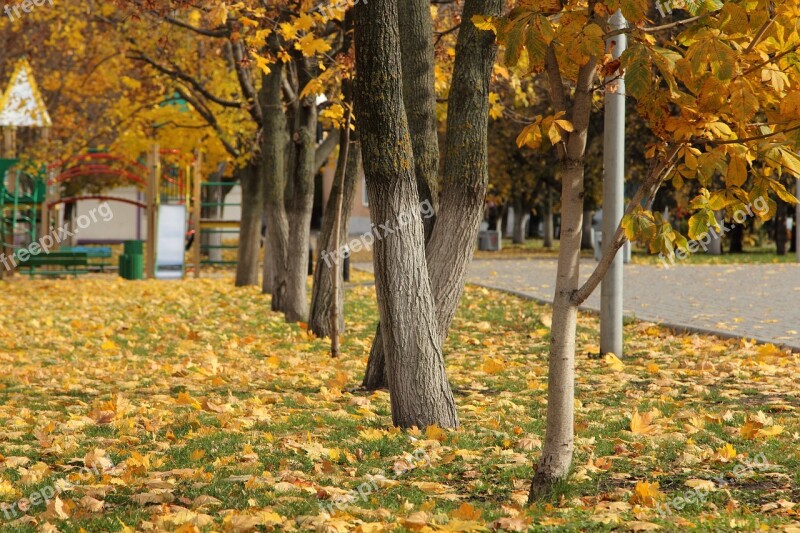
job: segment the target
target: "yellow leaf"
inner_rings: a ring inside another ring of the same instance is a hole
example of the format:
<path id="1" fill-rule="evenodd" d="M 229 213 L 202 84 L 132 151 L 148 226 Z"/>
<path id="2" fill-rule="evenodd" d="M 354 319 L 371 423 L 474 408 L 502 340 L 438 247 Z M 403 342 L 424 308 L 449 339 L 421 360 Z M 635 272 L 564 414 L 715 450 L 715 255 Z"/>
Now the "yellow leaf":
<path id="1" fill-rule="evenodd" d="M 109 339 L 106 339 L 101 345 L 101 349 L 108 351 L 113 351 L 118 349 L 118 345 L 113 341 Z"/>
<path id="2" fill-rule="evenodd" d="M 775 425 L 768 428 L 764 428 L 756 430 L 756 436 L 761 437 L 767 437 L 779 435 L 783 432 L 783 427 L 779 425 Z"/>
<path id="3" fill-rule="evenodd" d="M 636 408 L 635 408 L 631 417 L 630 427 L 630 431 L 635 434 L 649 435 L 656 432 L 657 428 L 656 426 L 650 425 L 654 417 L 654 412 L 651 412 L 640 414 Z"/>
<path id="4" fill-rule="evenodd" d="M 301 51 L 305 57 L 311 57 L 318 53 L 324 53 L 330 50 L 331 46 L 323 39 L 317 38 L 312 34 L 307 34 L 295 43 L 295 48 Z"/>
<path id="5" fill-rule="evenodd" d="M 605 362 L 612 370 L 616 372 L 620 372 L 624 370 L 624 364 L 615 354 L 611 353 L 607 353 L 604 357 Z"/>
<path id="6" fill-rule="evenodd" d="M 630 504 L 637 504 L 646 507 L 654 507 L 657 501 L 663 498 L 664 494 L 658 490 L 659 486 L 659 482 L 650 483 L 646 481 L 641 481 L 636 484 L 633 494 L 630 499 Z"/>
<path id="7" fill-rule="evenodd" d="M 482 514 L 480 510 L 475 508 L 474 506 L 468 503 L 464 502 L 459 508 L 449 514 L 451 517 L 463 520 L 479 520 Z"/>
<path id="8" fill-rule="evenodd" d="M 717 490 L 716 486 L 713 481 L 702 479 L 691 478 L 687 480 L 684 484 L 690 488 L 697 489 L 705 491 L 712 492 Z"/>
<path id="9" fill-rule="evenodd" d="M 484 361 L 483 367 L 482 368 L 485 373 L 494 375 L 502 372 L 505 368 L 505 363 L 500 360 L 495 358 L 487 357 Z"/>

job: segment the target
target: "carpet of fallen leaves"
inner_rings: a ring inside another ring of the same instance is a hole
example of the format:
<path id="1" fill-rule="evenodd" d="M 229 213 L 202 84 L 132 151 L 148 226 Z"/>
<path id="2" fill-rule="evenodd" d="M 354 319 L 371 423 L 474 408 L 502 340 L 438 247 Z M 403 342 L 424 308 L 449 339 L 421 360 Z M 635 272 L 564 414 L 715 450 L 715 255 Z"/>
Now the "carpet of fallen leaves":
<path id="1" fill-rule="evenodd" d="M 0 526 L 1 531 L 269 531 L 314 530 L 323 532 L 438 531 L 800 531 L 800 376 L 800 358 L 770 346 L 672 333 L 648 323 L 627 326 L 626 358 L 596 357 L 597 320 L 587 314 L 579 322 L 575 460 L 572 477 L 549 501 L 524 507 L 528 483 L 543 440 L 549 312 L 546 306 L 478 288 L 468 288 L 445 351 L 463 428 L 454 433 L 433 427 L 403 432 L 391 428 L 388 395 L 358 390 L 376 320 L 374 288 L 365 283 L 348 287 L 348 330 L 340 360 L 328 358 L 328 345 L 269 311 L 269 299 L 254 289 L 234 289 L 230 278 L 180 282 L 126 282 L 98 277 L 71 281 L 13 281 L 3 285 L 0 330 Z"/>

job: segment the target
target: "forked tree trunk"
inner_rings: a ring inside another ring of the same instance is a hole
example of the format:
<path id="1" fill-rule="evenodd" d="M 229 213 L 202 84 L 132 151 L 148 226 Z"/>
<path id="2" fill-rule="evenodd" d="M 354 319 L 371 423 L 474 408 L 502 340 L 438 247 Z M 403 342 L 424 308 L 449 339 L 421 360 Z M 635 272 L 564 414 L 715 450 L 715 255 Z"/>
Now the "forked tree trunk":
<path id="1" fill-rule="evenodd" d="M 432 424 L 452 428 L 459 426 L 455 404 L 446 375 L 437 332 L 436 312 L 426 268 L 424 227 L 419 211 L 419 200 L 410 134 L 403 104 L 397 2 L 393 0 L 372 0 L 355 6 L 356 29 L 355 33 L 357 74 L 355 100 L 372 221 L 376 224 L 390 223 L 399 230 L 376 241 L 374 251 L 376 286 L 390 392 L 393 423 L 401 427 L 424 427 Z"/>
<path id="2" fill-rule="evenodd" d="M 360 175 L 360 163 L 361 159 L 360 146 L 357 142 L 352 142 L 350 146 L 342 196 L 342 209 L 338 243 L 332 243 L 336 202 L 339 191 L 338 183 L 334 183 L 330 192 L 318 241 L 319 255 L 314 273 L 311 308 L 308 324 L 310 331 L 320 338 L 330 337 L 331 332 L 331 319 L 333 308 L 332 271 L 336 261 L 343 261 L 338 255 L 332 255 L 343 247 L 349 235 L 350 214 L 355 196 L 357 180 Z M 339 314 L 339 333 L 345 332 L 343 314 Z M 338 290 L 339 309 L 343 309 L 344 291 Z M 339 288 L 343 287 L 342 270 L 339 269 L 340 276 Z"/>
<path id="3" fill-rule="evenodd" d="M 435 77 L 435 55 L 430 4 L 428 0 L 404 0 L 398 4 L 404 106 L 411 135 L 416 180 L 420 204 L 427 202 L 434 212 L 438 211 L 439 198 L 438 189 L 439 154 L 436 110 Z M 371 391 L 387 387 L 380 323 L 379 322 L 373 341 L 363 385 Z M 433 216 L 423 219 L 427 245 L 436 220 Z"/>
<path id="4" fill-rule="evenodd" d="M 263 209 L 263 179 L 257 162 L 251 162 L 240 170 L 240 182 L 242 190 L 242 205 L 237 265 L 235 285 L 239 287 L 245 286 L 258 285 L 262 219 Z"/>
<path id="5" fill-rule="evenodd" d="M 595 76 L 596 59 L 591 59 L 579 71 L 571 111 L 568 115 L 573 127 L 566 140 L 558 149 L 562 170 L 561 219 L 560 246 L 553 309 L 549 358 L 547 415 L 545 439 L 541 457 L 532 480 L 529 501 L 550 493 L 556 483 L 567 478 L 573 457 L 574 441 L 574 398 L 576 325 L 578 309 L 574 297 L 580 282 L 579 274 L 581 243 L 583 226 L 584 164 L 586 142 L 592 103 L 591 87 Z M 555 112 L 565 111 L 567 98 L 553 44 L 547 50 L 546 65 Z M 612 235 L 603 239 L 613 239 Z"/>
<path id="6" fill-rule="evenodd" d="M 488 184 L 487 145 L 489 81 L 496 50 L 492 33 L 480 31 L 470 22 L 474 14 L 499 15 L 503 0 L 467 0 L 462 17 L 463 22 L 459 34 L 448 110 L 443 183 L 438 214 L 427 248 L 427 265 L 437 312 L 438 341 L 443 344 L 461 297 L 467 267 L 473 258 L 475 240 L 483 214 L 486 189 Z M 379 342 L 374 342 L 362 385 L 370 391 L 387 386 L 384 355 Z M 379 324 L 375 339 L 381 339 L 382 329 Z"/>

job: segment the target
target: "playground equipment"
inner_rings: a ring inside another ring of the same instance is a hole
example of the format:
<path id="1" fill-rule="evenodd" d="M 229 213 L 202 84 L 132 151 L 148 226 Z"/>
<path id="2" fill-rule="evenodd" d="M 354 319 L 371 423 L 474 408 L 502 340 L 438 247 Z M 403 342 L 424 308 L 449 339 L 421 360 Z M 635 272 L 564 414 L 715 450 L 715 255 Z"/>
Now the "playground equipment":
<path id="1" fill-rule="evenodd" d="M 145 164 L 104 152 L 92 152 L 50 165 L 50 177 L 47 183 L 47 199 L 44 217 L 48 228 L 61 219 L 59 208 L 66 204 L 87 200 L 128 203 L 145 210 L 147 222 L 146 248 L 144 269 L 148 278 L 174 279 L 184 277 L 184 243 L 192 199 L 191 190 L 193 182 L 201 180 L 201 165 L 199 155 L 188 155 L 177 150 L 167 150 L 154 146 L 147 152 Z M 108 194 L 59 197 L 60 184 L 85 176 L 108 176 L 144 189 L 144 201 L 134 200 Z"/>
<path id="2" fill-rule="evenodd" d="M 13 265 L 17 262 L 16 254 L 17 250 L 29 245 L 36 239 L 41 209 L 45 195 L 45 184 L 41 175 L 31 176 L 16 168 L 18 161 L 14 159 L 0 159 L 0 248 Z"/>
<path id="3" fill-rule="evenodd" d="M 223 215 L 225 207 L 240 207 L 240 203 L 227 203 L 223 201 L 213 201 L 211 193 L 213 187 L 230 187 L 232 183 L 221 181 L 209 181 L 195 180 L 193 191 L 193 220 L 200 222 L 195 225 L 195 244 L 193 257 L 194 264 L 198 266 L 195 270 L 195 276 L 199 277 L 200 265 L 235 265 L 237 261 L 227 261 L 223 258 L 214 258 L 214 250 L 238 249 L 238 245 L 226 245 L 223 240 L 225 235 L 240 234 L 240 221 L 210 218 L 202 218 L 203 208 L 217 208 Z M 202 261 L 201 256 L 203 251 L 208 252 L 209 259 Z"/>

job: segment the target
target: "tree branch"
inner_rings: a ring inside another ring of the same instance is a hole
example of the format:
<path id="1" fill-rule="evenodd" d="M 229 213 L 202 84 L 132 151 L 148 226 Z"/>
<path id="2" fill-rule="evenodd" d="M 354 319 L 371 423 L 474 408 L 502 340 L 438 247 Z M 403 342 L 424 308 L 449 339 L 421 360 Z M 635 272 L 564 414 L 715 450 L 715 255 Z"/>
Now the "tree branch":
<path id="1" fill-rule="evenodd" d="M 129 58 L 138 61 L 144 62 L 152 66 L 153 68 L 162 73 L 185 82 L 190 85 L 207 99 L 224 107 L 241 108 L 242 104 L 236 101 L 226 100 L 216 96 L 204 87 L 199 81 L 179 70 L 173 70 L 160 64 L 149 56 L 140 51 L 135 51 L 134 55 L 130 55 Z"/>
<path id="2" fill-rule="evenodd" d="M 602 280 L 613 262 L 618 251 L 624 244 L 626 240 L 624 229 L 620 223 L 611 241 L 608 245 L 595 269 L 585 283 L 571 295 L 571 303 L 577 306 L 581 305 L 591 295 Z M 631 200 L 625 212 L 625 216 L 632 214 L 635 209 L 640 206 L 643 200 L 648 199 L 657 192 L 665 178 L 675 165 L 674 160 L 682 144 L 677 144 L 670 150 L 665 159 L 654 168 L 646 181 Z"/>
<path id="3" fill-rule="evenodd" d="M 229 28 L 225 27 L 216 28 L 212 30 L 208 30 L 196 27 L 167 15 L 161 15 L 155 12 L 150 12 L 153 14 L 171 24 L 194 32 L 201 35 L 217 38 L 227 37 L 231 35 L 231 32 Z"/>
<path id="4" fill-rule="evenodd" d="M 242 41 L 240 40 L 235 42 L 231 42 L 231 50 L 234 60 L 236 74 L 243 94 L 247 100 L 248 110 L 251 116 L 258 126 L 261 127 L 263 123 L 263 114 L 253 83 L 250 72 L 244 64 L 244 47 Z"/>
<path id="5" fill-rule="evenodd" d="M 177 87 L 176 92 L 196 110 L 216 132 L 219 139 L 228 153 L 237 159 L 241 153 L 225 138 L 224 133 L 214 115 L 207 107 L 202 104 L 181 87 Z"/>
<path id="6" fill-rule="evenodd" d="M 315 172 L 318 172 L 326 163 L 330 155 L 339 142 L 341 133 L 340 129 L 333 129 L 328 135 L 317 147 L 315 157 Z"/>

